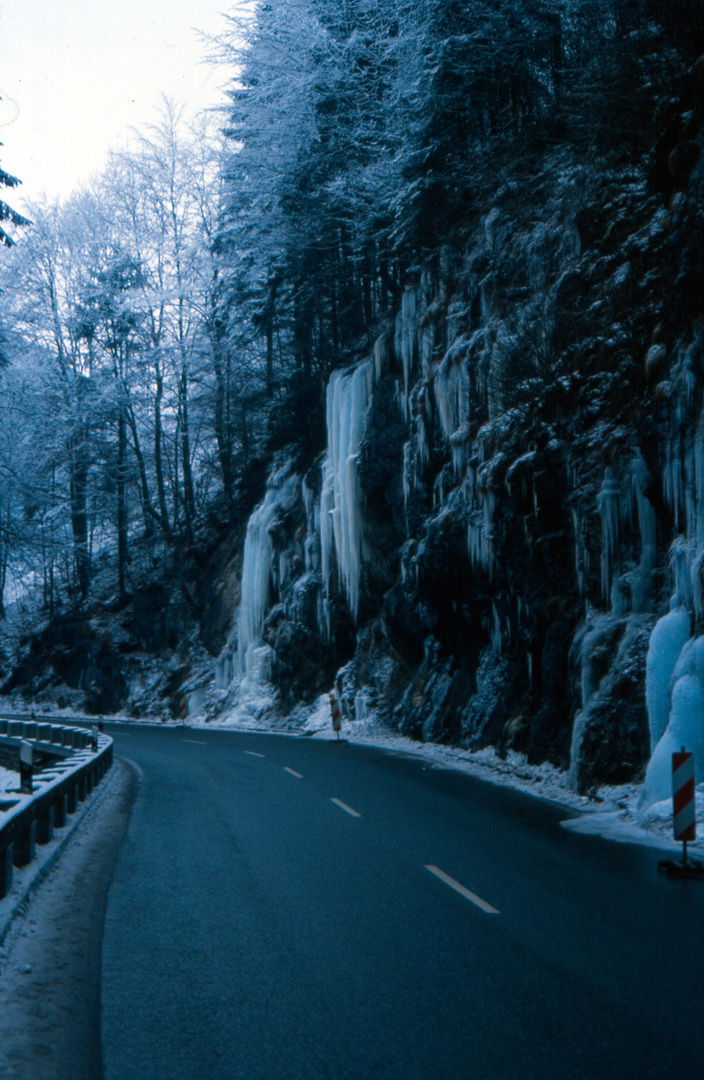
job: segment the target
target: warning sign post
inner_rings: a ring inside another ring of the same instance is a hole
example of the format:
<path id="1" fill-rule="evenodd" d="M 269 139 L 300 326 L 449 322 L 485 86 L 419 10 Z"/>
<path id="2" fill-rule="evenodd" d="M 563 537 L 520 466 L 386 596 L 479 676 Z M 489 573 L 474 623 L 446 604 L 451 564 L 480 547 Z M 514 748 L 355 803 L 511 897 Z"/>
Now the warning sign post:
<path id="1" fill-rule="evenodd" d="M 679 751 L 672 754 L 673 820 L 674 839 L 683 843 L 683 856 L 681 864 L 670 860 L 662 860 L 659 864 L 659 869 L 665 871 L 671 877 L 704 877 L 704 865 L 688 859 L 687 843 L 696 840 L 696 819 L 694 754 L 686 751 L 684 747 Z"/>

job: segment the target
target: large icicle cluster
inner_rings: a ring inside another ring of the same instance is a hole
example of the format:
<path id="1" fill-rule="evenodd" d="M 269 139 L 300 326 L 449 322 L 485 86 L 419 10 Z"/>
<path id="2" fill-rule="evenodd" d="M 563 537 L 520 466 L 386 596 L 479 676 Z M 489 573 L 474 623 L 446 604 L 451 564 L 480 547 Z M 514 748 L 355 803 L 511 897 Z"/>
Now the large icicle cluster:
<path id="1" fill-rule="evenodd" d="M 611 466 L 607 467 L 597 499 L 597 505 L 602 527 L 601 562 L 602 597 L 612 600 L 612 606 L 620 604 L 624 591 L 629 593 L 628 607 L 635 613 L 651 610 L 652 596 L 652 576 L 656 559 L 656 514 L 645 493 L 650 477 L 642 456 L 638 453 L 619 470 Z M 625 571 L 620 564 L 624 533 L 637 523 L 640 542 L 640 559 L 638 565 Z"/>
<path id="2" fill-rule="evenodd" d="M 358 458 L 364 432 L 365 416 L 371 400 L 373 381 L 373 361 L 367 361 L 348 371 L 337 371 L 332 374 L 327 391 L 326 412 L 328 445 L 323 470 L 320 516 L 320 542 L 322 575 L 327 596 L 334 547 L 340 580 L 353 618 L 358 614 L 362 557 L 362 494 L 359 481 Z"/>

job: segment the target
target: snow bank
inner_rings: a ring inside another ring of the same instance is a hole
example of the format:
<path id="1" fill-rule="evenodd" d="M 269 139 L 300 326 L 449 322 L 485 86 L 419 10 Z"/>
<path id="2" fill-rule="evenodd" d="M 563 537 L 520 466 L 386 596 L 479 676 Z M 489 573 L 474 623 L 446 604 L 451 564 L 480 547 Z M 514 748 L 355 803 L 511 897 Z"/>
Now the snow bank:
<path id="1" fill-rule="evenodd" d="M 17 772 L 0 767 L 0 792 L 5 791 L 12 787 L 16 787 L 18 785 L 19 775 Z"/>

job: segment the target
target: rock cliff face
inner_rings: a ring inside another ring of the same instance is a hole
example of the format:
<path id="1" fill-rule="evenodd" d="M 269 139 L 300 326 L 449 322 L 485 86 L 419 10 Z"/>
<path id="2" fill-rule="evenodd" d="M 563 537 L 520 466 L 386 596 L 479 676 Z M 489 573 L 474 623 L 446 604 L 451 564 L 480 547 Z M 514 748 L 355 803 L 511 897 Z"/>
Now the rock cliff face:
<path id="1" fill-rule="evenodd" d="M 306 476 L 295 476 L 281 457 L 248 530 L 232 672 L 260 649 L 284 710 L 336 685 L 348 716 L 372 709 L 390 725 L 419 739 L 514 748 L 569 769 L 576 789 L 641 777 L 652 751 L 645 690 L 646 656 L 653 626 L 669 606 L 684 610 L 695 633 L 704 615 L 704 436 L 702 340 L 704 285 L 704 161 L 701 155 L 704 69 L 699 61 L 665 112 L 660 143 L 642 168 L 580 162 L 565 154 L 547 155 L 526 180 L 497 185 L 494 198 L 458 229 L 453 241 L 409 275 L 394 321 L 384 326 L 365 360 L 333 375 L 327 390 L 327 450 Z"/>

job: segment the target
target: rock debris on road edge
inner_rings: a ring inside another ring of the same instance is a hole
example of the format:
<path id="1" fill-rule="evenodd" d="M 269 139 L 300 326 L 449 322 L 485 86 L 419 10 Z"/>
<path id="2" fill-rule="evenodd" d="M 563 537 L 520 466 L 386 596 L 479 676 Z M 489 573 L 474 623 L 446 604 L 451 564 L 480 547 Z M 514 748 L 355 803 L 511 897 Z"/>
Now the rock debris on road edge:
<path id="1" fill-rule="evenodd" d="M 134 769 L 117 759 L 81 818 L 24 891 L 24 897 L 16 907 L 0 953 L 0 1076 L 5 1080 L 98 1080 L 103 1076 L 100 1049 L 100 981 L 101 947 L 107 895 L 119 849 L 127 828 L 138 785 Z"/>

